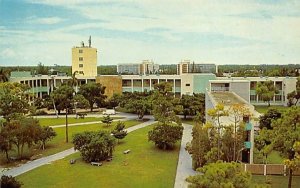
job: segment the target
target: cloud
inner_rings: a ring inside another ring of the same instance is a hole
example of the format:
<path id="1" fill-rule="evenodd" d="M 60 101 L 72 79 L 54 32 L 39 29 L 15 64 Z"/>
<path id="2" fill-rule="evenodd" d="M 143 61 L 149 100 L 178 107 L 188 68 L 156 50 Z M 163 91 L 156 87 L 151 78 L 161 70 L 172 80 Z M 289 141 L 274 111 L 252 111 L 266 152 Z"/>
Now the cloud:
<path id="1" fill-rule="evenodd" d="M 66 20 L 65 19 L 58 17 L 48 17 L 40 18 L 34 17 L 30 17 L 26 19 L 27 23 L 34 24 L 44 24 L 48 25 L 57 24 L 62 22 Z"/>
<path id="2" fill-rule="evenodd" d="M 27 0 L 35 6 L 41 3 L 56 13 L 47 17 L 38 17 L 34 15 L 26 18 L 25 22 L 32 24 L 28 27 L 13 28 L 0 26 L 0 39 L 3 46 L 8 46 L 34 64 L 39 61 L 51 65 L 55 63 L 67 65 L 71 64 L 70 48 L 86 38 L 92 32 L 92 45 L 99 49 L 99 65 L 108 64 L 138 62 L 143 59 L 153 59 L 159 64 L 176 63 L 182 59 L 188 58 L 204 62 L 207 61 L 219 64 L 230 63 L 267 63 L 271 62 L 286 63 L 300 62 L 300 45 L 300 1 L 286 1 L 274 3 L 265 3 L 253 0 L 249 1 L 231 0 L 230 3 L 220 0 L 195 0 L 191 1 L 171 0 L 160 1 L 156 0 L 148 0 L 140 1 L 124 0 L 100 1 L 88 0 L 84 1 L 74 0 L 63 1 L 59 0 Z M 70 13 L 76 13 L 76 19 L 67 16 L 70 14 L 58 14 L 62 11 Z M 38 25 L 51 25 L 46 30 Z M 20 63 L 23 59 L 16 59 Z"/>
<path id="3" fill-rule="evenodd" d="M 13 58 L 17 56 L 17 54 L 13 49 L 9 48 L 6 48 L 0 52 L 0 56 L 6 58 Z"/>

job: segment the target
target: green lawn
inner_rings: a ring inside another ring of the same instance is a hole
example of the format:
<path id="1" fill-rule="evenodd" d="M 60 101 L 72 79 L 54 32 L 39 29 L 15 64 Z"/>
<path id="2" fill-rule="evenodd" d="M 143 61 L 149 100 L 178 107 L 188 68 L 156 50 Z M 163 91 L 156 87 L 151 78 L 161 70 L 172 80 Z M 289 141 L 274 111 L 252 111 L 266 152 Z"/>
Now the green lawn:
<path id="1" fill-rule="evenodd" d="M 60 125 L 64 125 L 65 123 L 65 118 L 61 118 L 63 117 L 59 118 L 38 118 L 39 121 L 41 126 L 49 126 Z M 76 123 L 91 122 L 96 121 L 100 121 L 104 118 L 100 117 L 86 117 L 83 119 L 76 119 L 73 117 L 68 117 L 68 123 L 71 124 Z M 114 119 L 120 119 L 122 118 L 111 117 Z"/>
<path id="2" fill-rule="evenodd" d="M 108 188 L 112 187 L 125 188 L 131 187 L 156 188 L 173 188 L 176 174 L 177 163 L 179 151 L 179 143 L 177 143 L 176 149 L 172 151 L 162 151 L 154 147 L 154 143 L 148 142 L 147 133 L 153 127 L 151 126 L 129 133 L 127 137 L 115 148 L 113 160 L 110 162 L 104 162 L 103 166 L 99 167 L 93 166 L 82 161 L 79 153 L 74 154 L 64 159 L 57 161 L 52 164 L 43 166 L 39 168 L 35 169 L 17 177 L 17 179 L 23 182 L 25 188 L 28 187 L 99 187 Z M 77 160 L 76 164 L 72 165 L 69 164 L 69 160 L 76 158 Z M 121 152 L 128 149 L 132 150 L 129 154 L 125 155 Z"/>
<path id="3" fill-rule="evenodd" d="M 270 184 L 272 188 L 286 188 L 288 184 L 288 176 L 278 176 L 272 175 L 274 176 L 268 176 L 268 180 L 269 179 L 271 184 Z M 255 183 L 261 184 L 265 183 L 265 176 L 258 175 L 253 175 L 252 178 L 253 185 Z M 293 176 L 292 187 L 294 188 L 298 188 L 300 184 L 300 176 Z"/>
<path id="4" fill-rule="evenodd" d="M 268 156 L 267 161 L 268 164 L 283 164 L 283 160 L 284 160 L 280 155 L 278 151 L 273 150 Z M 261 164 L 263 164 L 264 163 L 264 159 L 262 155 L 255 152 L 254 153 L 254 163 Z"/>
<path id="5" fill-rule="evenodd" d="M 274 108 L 282 112 L 283 112 L 287 109 L 289 108 L 285 106 L 278 106 L 274 105 L 274 106 L 271 105 L 270 107 L 266 106 L 264 106 L 256 105 L 255 108 L 256 112 L 257 110 L 258 112 L 263 114 L 266 113 L 269 108 Z"/>
<path id="6" fill-rule="evenodd" d="M 73 135 L 80 132 L 87 131 L 105 130 L 109 130 L 113 129 L 117 122 L 113 122 L 110 127 L 105 127 L 103 123 L 95 124 L 84 125 L 74 126 L 69 127 L 69 143 L 65 143 L 65 127 L 57 128 L 54 129 L 57 134 L 58 135 L 52 139 L 48 144 L 47 142 L 46 148 L 44 151 L 36 148 L 33 148 L 29 149 L 25 147 L 24 150 L 24 156 L 27 156 L 28 158 L 33 155 L 46 156 L 68 149 L 72 147 L 73 147 L 72 140 L 72 135 Z M 142 123 L 139 121 L 133 120 L 129 120 L 124 122 L 126 128 Z M 1 153 L 0 156 L 0 164 L 4 164 L 6 161 L 5 157 L 3 153 Z M 10 151 L 10 156 L 16 156 L 16 151 L 12 151 L 11 153 Z M 17 165 L 13 163 L 11 164 L 6 164 L 5 166 L 11 166 Z"/>

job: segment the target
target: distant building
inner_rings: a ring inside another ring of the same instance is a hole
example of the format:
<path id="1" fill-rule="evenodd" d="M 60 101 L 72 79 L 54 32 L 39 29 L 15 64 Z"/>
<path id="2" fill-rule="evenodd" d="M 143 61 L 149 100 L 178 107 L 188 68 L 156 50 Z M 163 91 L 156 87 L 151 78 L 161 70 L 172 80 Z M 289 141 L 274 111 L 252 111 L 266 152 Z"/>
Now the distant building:
<path id="1" fill-rule="evenodd" d="M 178 75 L 182 74 L 191 73 L 217 73 L 217 66 L 214 64 L 195 63 L 188 60 L 182 60 L 177 66 L 177 73 Z"/>
<path id="2" fill-rule="evenodd" d="M 77 71 L 78 74 L 86 77 L 97 76 L 97 49 L 91 47 L 91 37 L 89 40 L 89 45 L 87 46 L 84 45 L 84 42 L 81 43 L 83 44 L 79 47 L 73 47 L 72 50 L 72 74 Z"/>
<path id="3" fill-rule="evenodd" d="M 117 70 L 118 74 L 127 74 L 138 75 L 140 71 L 140 64 L 136 64 L 130 63 L 132 64 L 121 64 L 117 65 Z"/>
<path id="4" fill-rule="evenodd" d="M 145 60 L 140 64 L 136 64 L 132 63 L 133 64 L 119 64 L 117 67 L 117 71 L 119 74 L 134 75 L 140 75 L 153 74 L 157 74 L 159 71 L 159 65 L 154 63 L 153 61 Z"/>

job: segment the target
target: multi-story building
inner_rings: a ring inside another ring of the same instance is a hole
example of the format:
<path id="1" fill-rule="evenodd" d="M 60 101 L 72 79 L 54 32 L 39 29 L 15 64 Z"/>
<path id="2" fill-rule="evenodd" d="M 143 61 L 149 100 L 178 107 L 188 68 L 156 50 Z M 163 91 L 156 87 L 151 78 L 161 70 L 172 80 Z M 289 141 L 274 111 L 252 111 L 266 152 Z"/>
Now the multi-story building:
<path id="1" fill-rule="evenodd" d="M 81 43 L 83 44 L 79 47 L 73 47 L 72 50 L 72 74 L 75 72 L 77 72 L 77 74 L 88 77 L 95 76 L 93 77 L 97 76 L 97 49 L 91 47 L 91 36 L 89 40 L 89 45 L 87 46 L 84 45 L 84 42 Z"/>
<path id="2" fill-rule="evenodd" d="M 190 60 L 184 60 L 177 64 L 177 74 L 193 73 L 216 73 L 218 72 L 217 67 L 215 64 L 200 63 L 196 63 L 192 62 L 192 64 Z"/>
<path id="3" fill-rule="evenodd" d="M 158 64 L 154 64 L 154 62 L 149 60 L 142 60 L 144 61 L 140 64 L 119 64 L 117 67 L 117 71 L 119 74 L 132 75 L 140 75 L 153 74 L 157 74 L 159 71 L 159 66 Z"/>

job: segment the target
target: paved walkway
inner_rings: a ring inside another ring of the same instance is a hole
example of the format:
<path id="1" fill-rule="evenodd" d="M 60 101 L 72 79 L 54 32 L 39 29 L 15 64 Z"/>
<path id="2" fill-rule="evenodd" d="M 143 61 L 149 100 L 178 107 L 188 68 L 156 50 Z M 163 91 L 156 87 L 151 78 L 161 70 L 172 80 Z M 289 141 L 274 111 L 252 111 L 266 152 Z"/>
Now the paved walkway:
<path id="1" fill-rule="evenodd" d="M 93 122 L 88 122 L 76 123 L 68 124 L 68 127 L 74 126 L 85 125 L 100 123 L 102 123 L 102 121 L 91 121 Z M 124 118 L 122 119 L 115 119 L 112 121 L 126 121 L 131 120 L 136 118 Z M 49 127 L 56 128 L 64 127 L 67 125 L 64 124 L 60 125 L 51 126 Z"/>
<path id="2" fill-rule="evenodd" d="M 180 150 L 177 168 L 175 183 L 174 188 L 184 188 L 188 187 L 188 183 L 185 180 L 188 176 L 193 175 L 196 173 L 192 168 L 192 159 L 190 155 L 185 149 L 186 143 L 191 141 L 192 139 L 192 127 L 194 126 L 187 124 L 183 124 L 184 127 Z"/>
<path id="3" fill-rule="evenodd" d="M 75 151 L 74 148 L 70 148 L 70 149 L 64 151 L 45 157 L 32 161 L 30 161 L 25 164 L 18 167 L 13 168 L 7 171 L 1 172 L 0 171 L 0 175 L 7 175 L 14 176 L 14 177 L 44 165 L 63 158 L 74 153 L 78 152 L 79 151 Z M 126 129 L 128 133 L 129 133 L 138 129 L 143 128 L 150 125 L 155 123 L 155 122 L 152 117 L 149 121 L 148 121 L 132 127 L 130 127 L 127 129 Z"/>

